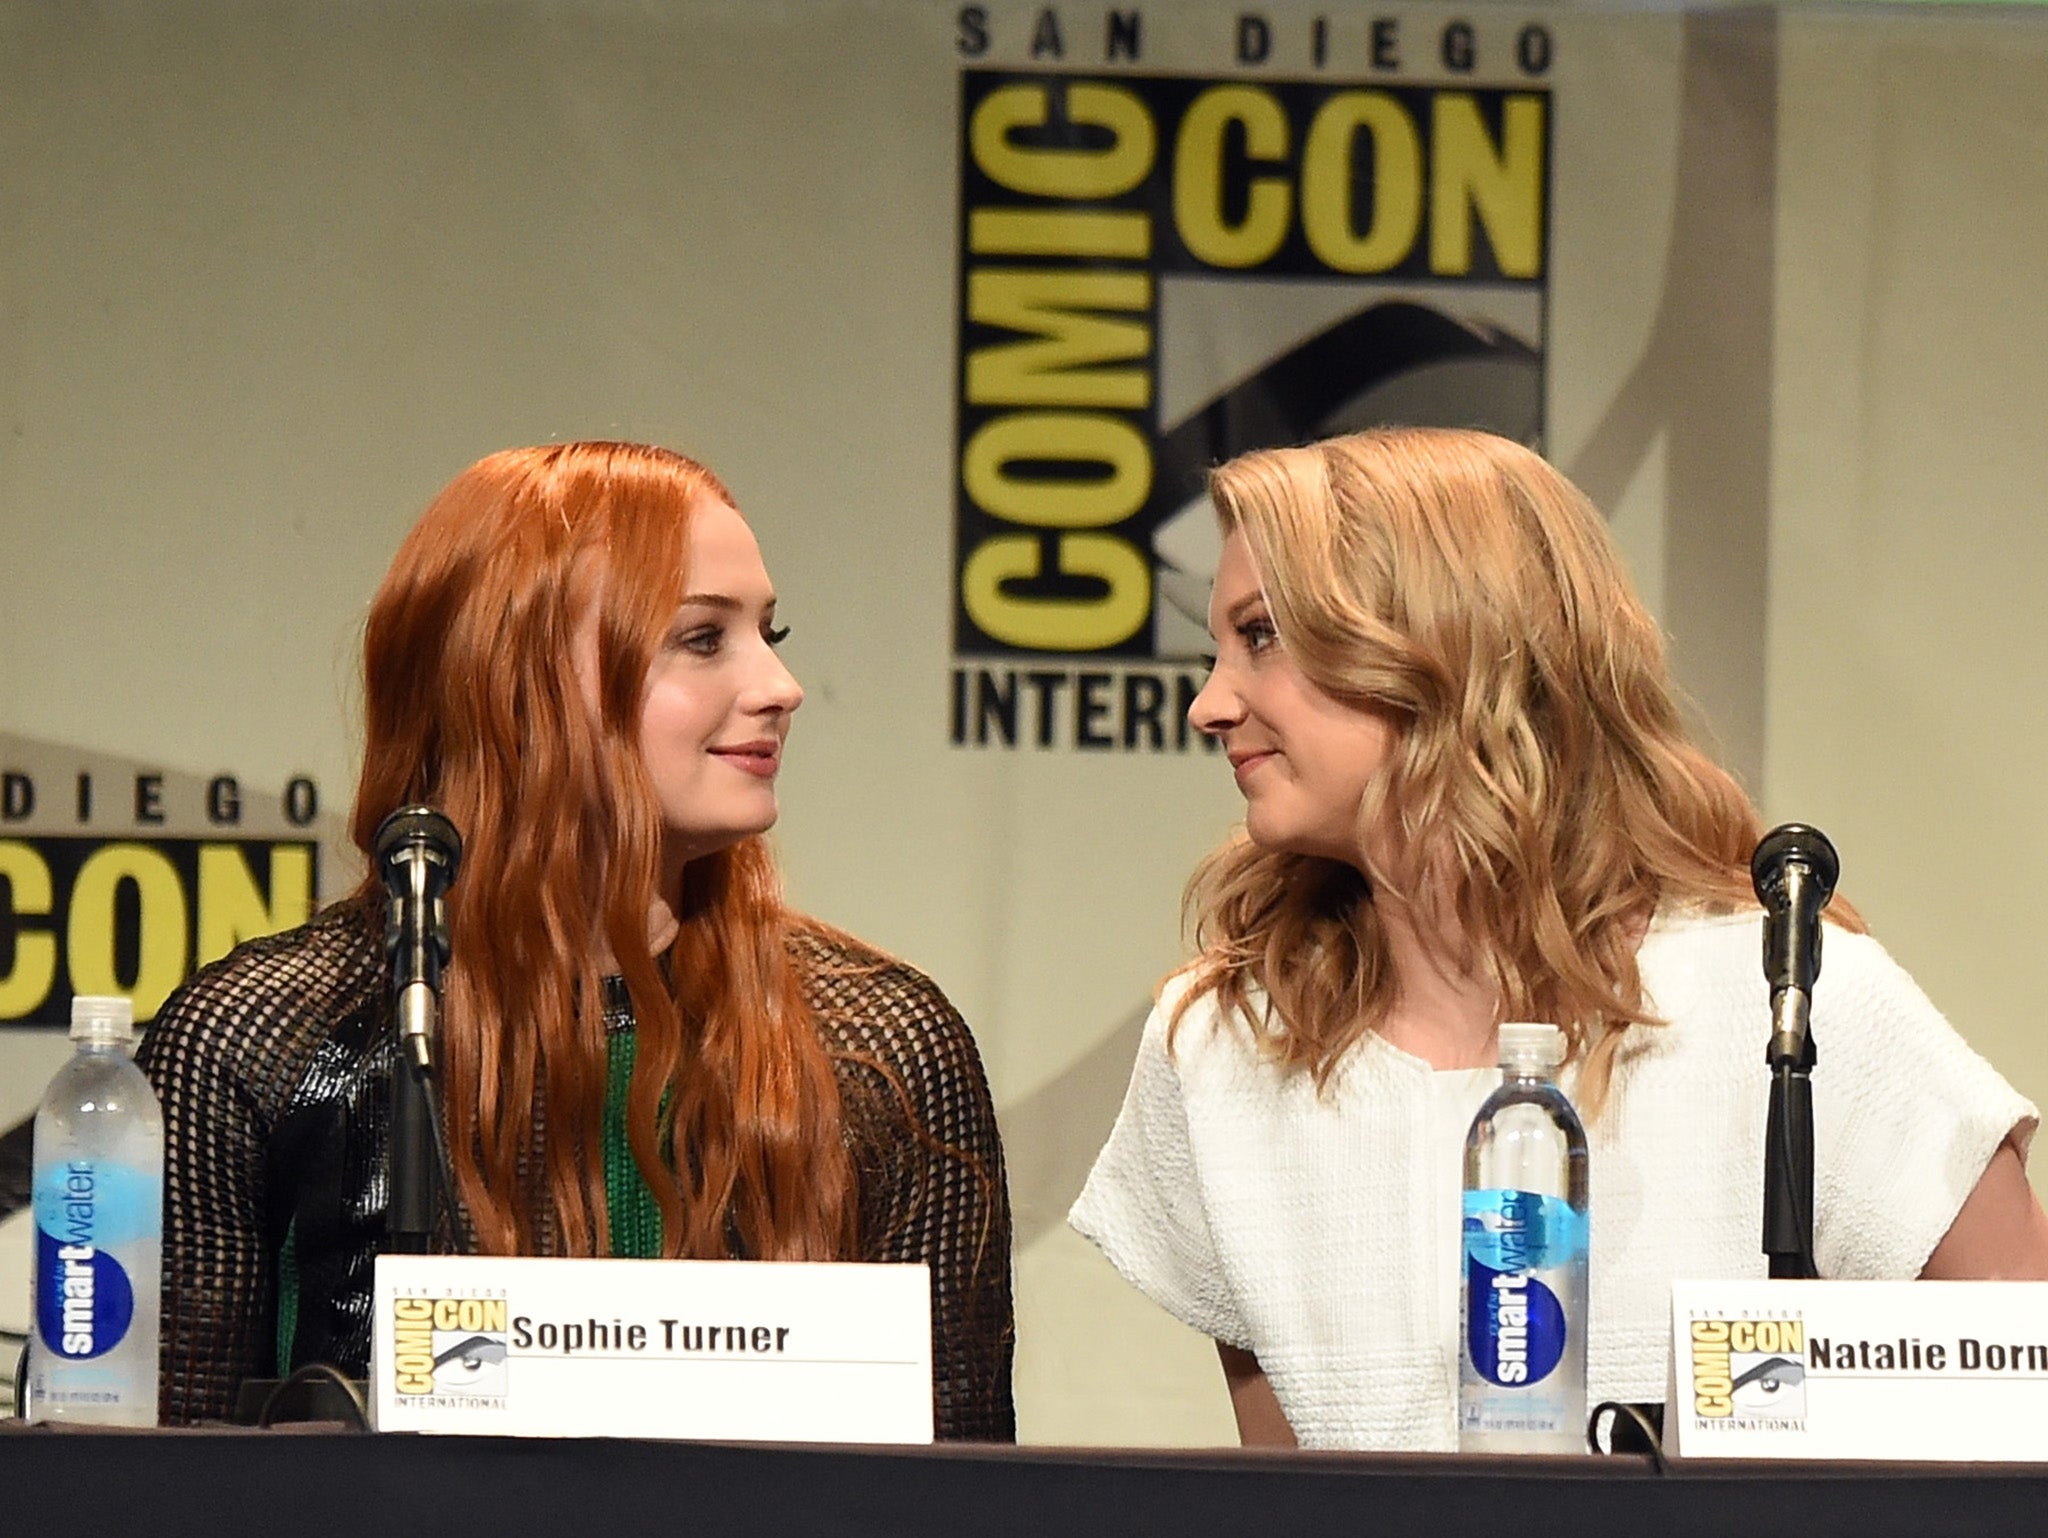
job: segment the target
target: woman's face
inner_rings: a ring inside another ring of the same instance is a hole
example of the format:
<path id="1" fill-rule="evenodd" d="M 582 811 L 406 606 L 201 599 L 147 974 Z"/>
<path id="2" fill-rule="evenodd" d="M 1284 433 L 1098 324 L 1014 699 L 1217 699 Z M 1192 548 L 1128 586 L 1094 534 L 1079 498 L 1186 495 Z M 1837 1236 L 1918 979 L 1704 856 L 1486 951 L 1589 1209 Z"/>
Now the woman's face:
<path id="1" fill-rule="evenodd" d="M 1223 545 L 1209 611 L 1209 629 L 1217 648 L 1215 666 L 1188 713 L 1193 726 L 1223 743 L 1246 801 L 1246 832 L 1260 847 L 1362 864 L 1359 818 L 1364 789 L 1385 764 L 1395 729 L 1380 713 L 1334 698 L 1309 680 L 1289 656 L 1274 627 L 1254 562 L 1241 532 L 1232 529 Z"/>
<path id="2" fill-rule="evenodd" d="M 684 863 L 771 828 L 778 816 L 775 783 L 791 717 L 804 695 L 775 650 L 783 635 L 774 625 L 776 599 L 754 537 L 736 509 L 707 492 L 693 504 L 685 551 L 687 591 L 650 663 L 642 694 L 640 750 L 662 812 L 671 865 Z"/>

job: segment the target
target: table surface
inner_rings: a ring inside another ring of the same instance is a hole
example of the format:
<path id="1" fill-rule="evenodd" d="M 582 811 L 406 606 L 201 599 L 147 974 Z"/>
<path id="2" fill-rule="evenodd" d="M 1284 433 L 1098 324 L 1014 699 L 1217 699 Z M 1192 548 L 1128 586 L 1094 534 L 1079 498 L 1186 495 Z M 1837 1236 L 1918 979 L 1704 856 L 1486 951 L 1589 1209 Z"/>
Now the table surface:
<path id="1" fill-rule="evenodd" d="M 1647 1458 L 1476 1458 L 1455 1456 L 963 1446 L 905 1449 L 338 1434 L 328 1430 L 96 1432 L 19 1428 L 0 1434 L 0 1516 L 6 1531 L 147 1534 L 381 1534 L 405 1524 L 441 1538 L 518 1538 L 522 1534 L 683 1535 L 1014 1535 L 1047 1538 L 1269 1534 L 1411 1538 L 1466 1526 L 1528 1538 L 1714 1534 L 2041 1534 L 2048 1531 L 2048 1469 L 1990 1465 L 1708 1463 L 1659 1474 Z"/>

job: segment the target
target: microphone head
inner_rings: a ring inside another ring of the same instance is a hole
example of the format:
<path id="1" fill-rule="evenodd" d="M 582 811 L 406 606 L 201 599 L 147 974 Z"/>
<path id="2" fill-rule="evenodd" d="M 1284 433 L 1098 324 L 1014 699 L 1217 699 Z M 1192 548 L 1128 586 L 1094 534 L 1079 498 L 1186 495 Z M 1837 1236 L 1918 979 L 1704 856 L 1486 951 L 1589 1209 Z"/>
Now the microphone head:
<path id="1" fill-rule="evenodd" d="M 374 855 L 380 867 L 388 873 L 405 851 L 418 850 L 443 867 L 446 880 L 453 881 L 460 859 L 463 842 L 451 821 L 437 810 L 422 804 L 396 809 L 380 823 L 373 842 Z"/>
<path id="2" fill-rule="evenodd" d="M 1815 909 L 1826 905 L 1839 878 L 1839 859 L 1833 844 L 1817 828 L 1792 822 L 1771 830 L 1757 845 L 1751 863 L 1753 886 L 1758 899 L 1768 911 L 1783 906 L 1787 870 L 1794 865 L 1803 867 L 1817 899 Z"/>

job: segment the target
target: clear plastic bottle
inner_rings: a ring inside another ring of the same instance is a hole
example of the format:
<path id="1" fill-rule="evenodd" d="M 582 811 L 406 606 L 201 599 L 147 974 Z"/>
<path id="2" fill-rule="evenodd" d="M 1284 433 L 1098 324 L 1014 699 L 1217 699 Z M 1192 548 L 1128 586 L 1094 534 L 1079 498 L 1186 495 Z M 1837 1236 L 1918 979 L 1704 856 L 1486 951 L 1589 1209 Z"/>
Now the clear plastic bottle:
<path id="1" fill-rule="evenodd" d="M 1467 1137 L 1464 1159 L 1461 1361 L 1459 1443 L 1460 1451 L 1581 1453 L 1585 1452 L 1589 1216 L 1587 1145 L 1581 1122 L 1553 1077 L 1566 1052 L 1563 1033 L 1550 1024 L 1508 1023 L 1498 1029 L 1503 1082 L 1481 1106 Z"/>
<path id="2" fill-rule="evenodd" d="M 157 1424 L 164 1133 L 161 1112 L 149 1083 L 130 1055 L 134 1037 L 131 1006 L 127 998 L 75 997 L 70 1031 L 75 1054 L 54 1076 L 37 1113 L 34 1132 L 33 1200 L 36 1222 L 28 1413 L 31 1420 L 149 1427 Z"/>

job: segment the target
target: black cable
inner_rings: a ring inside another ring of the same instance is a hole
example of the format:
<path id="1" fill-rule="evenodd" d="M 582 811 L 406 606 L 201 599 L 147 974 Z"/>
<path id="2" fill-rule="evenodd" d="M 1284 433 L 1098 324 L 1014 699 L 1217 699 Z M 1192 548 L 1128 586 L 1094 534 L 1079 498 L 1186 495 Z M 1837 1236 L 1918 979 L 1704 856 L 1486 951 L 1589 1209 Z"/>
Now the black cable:
<path id="1" fill-rule="evenodd" d="M 330 1382 L 341 1389 L 353 1411 L 356 1428 L 366 1432 L 372 1430 L 370 1412 L 356 1384 L 333 1365 L 322 1362 L 301 1367 L 275 1385 L 266 1396 L 256 1424 L 260 1428 L 270 1427 L 283 1395 L 296 1386 L 321 1381 Z"/>
<path id="2" fill-rule="evenodd" d="M 1642 1438 L 1642 1451 L 1647 1454 L 1656 1473 L 1662 1476 L 1670 1471 L 1662 1449 L 1660 1428 L 1654 1425 L 1642 1406 L 1631 1403 L 1608 1400 L 1595 1406 L 1588 1416 L 1586 1435 L 1588 1451 L 1595 1454 L 1612 1455 L 1620 1451 L 1634 1451 L 1633 1447 L 1624 1450 L 1616 1445 L 1613 1423 L 1625 1420 L 1632 1423 Z M 1610 1416 L 1608 1428 L 1608 1446 L 1603 1448 L 1600 1441 L 1601 1421 L 1603 1414 Z"/>
<path id="3" fill-rule="evenodd" d="M 456 1190 L 434 1076 L 417 1064 L 401 1059 L 400 1071 L 411 1071 L 419 1078 L 435 1155 L 435 1172 L 456 1253 L 473 1255 L 475 1248 L 473 1235 L 464 1209 Z"/>

